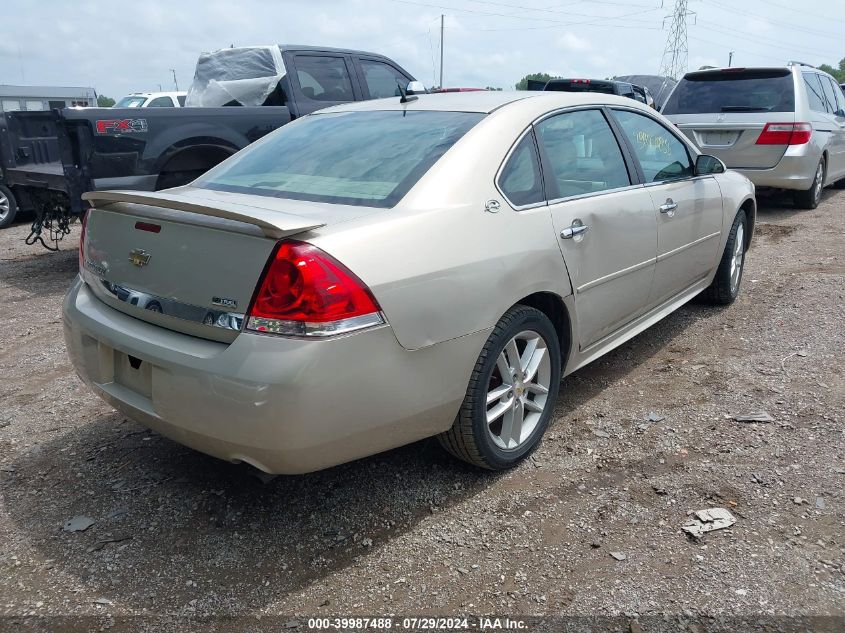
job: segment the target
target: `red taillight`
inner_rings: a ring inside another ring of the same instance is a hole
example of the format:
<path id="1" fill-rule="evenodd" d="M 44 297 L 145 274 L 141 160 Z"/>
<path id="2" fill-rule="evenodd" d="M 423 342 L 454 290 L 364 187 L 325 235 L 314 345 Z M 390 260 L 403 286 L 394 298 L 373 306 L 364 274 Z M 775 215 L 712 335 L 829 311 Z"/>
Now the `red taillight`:
<path id="1" fill-rule="evenodd" d="M 247 329 L 253 331 L 296 336 L 327 336 L 384 323 L 379 306 L 365 284 L 342 264 L 313 245 L 291 240 L 278 243 L 260 280 L 247 315 Z"/>
<path id="2" fill-rule="evenodd" d="M 797 123 L 767 123 L 756 142 L 757 145 L 800 145 L 808 143 L 811 137 L 812 131 L 811 123 L 799 122 Z"/>
<path id="3" fill-rule="evenodd" d="M 86 209 L 80 217 L 81 229 L 79 247 L 79 255 L 78 257 L 80 274 L 83 271 L 85 258 L 84 254 L 84 250 L 86 231 L 88 211 Z"/>
<path id="4" fill-rule="evenodd" d="M 572 82 L 570 83 L 577 84 L 587 84 L 591 83 L 591 79 L 574 79 L 570 81 Z"/>

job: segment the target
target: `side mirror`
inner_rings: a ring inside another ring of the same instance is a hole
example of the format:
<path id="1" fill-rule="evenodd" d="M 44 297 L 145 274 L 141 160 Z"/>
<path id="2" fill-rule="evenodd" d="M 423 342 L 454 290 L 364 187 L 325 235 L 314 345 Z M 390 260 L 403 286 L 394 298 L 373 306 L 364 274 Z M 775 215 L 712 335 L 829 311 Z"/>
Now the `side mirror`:
<path id="1" fill-rule="evenodd" d="M 696 158 L 695 165 L 695 175 L 698 176 L 722 173 L 726 172 L 726 167 L 721 160 L 711 155 L 701 154 Z"/>
<path id="2" fill-rule="evenodd" d="M 419 81 L 412 81 L 408 83 L 406 89 L 406 93 L 410 95 L 413 94 L 425 94 L 427 91 L 423 83 Z"/>

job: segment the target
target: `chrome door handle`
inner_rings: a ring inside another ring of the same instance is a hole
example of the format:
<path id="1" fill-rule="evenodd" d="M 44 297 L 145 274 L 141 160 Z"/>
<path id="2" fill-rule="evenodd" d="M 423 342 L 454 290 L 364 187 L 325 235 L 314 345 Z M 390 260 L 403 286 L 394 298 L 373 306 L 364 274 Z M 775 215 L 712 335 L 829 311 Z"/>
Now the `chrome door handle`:
<path id="1" fill-rule="evenodd" d="M 672 215 L 679 205 L 670 199 L 668 199 L 665 204 L 659 206 L 659 212 Z"/>
<path id="2" fill-rule="evenodd" d="M 562 239 L 571 239 L 576 236 L 581 235 L 585 233 L 589 230 L 589 226 L 581 224 L 579 221 L 575 221 L 570 227 L 565 228 L 561 231 L 560 235 Z"/>

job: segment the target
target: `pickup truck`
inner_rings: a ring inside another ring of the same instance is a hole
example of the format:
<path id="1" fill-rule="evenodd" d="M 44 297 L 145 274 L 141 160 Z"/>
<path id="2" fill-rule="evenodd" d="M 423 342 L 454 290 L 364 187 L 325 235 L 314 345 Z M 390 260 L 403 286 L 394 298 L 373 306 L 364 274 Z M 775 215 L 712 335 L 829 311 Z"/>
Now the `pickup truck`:
<path id="1" fill-rule="evenodd" d="M 6 184 L 21 205 L 34 209 L 36 216 L 31 237 L 37 237 L 45 227 L 55 240 L 68 231 L 69 219 L 86 210 L 80 195 L 86 191 L 112 189 L 152 191 L 186 184 L 252 142 L 292 120 L 323 108 L 342 103 L 399 95 L 397 83 L 405 86 L 415 79 L 397 63 L 381 55 L 352 50 L 303 46 L 269 46 L 224 49 L 200 56 L 184 108 L 74 108 L 44 112 L 18 112 L 6 114 L 6 124 L 0 144 L 0 159 Z"/>

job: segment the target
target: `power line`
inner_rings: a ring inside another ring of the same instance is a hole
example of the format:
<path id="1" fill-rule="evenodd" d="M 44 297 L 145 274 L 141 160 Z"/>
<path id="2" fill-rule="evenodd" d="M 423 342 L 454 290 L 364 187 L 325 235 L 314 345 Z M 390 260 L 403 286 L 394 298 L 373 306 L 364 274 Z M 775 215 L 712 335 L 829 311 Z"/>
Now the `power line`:
<path id="1" fill-rule="evenodd" d="M 706 25 L 708 29 L 717 32 L 733 37 L 740 35 L 745 39 L 752 43 L 769 48 L 776 48 L 781 51 L 785 50 L 783 42 L 757 35 L 751 35 L 744 31 L 739 30 L 702 19 L 700 21 L 702 25 Z M 813 50 L 790 43 L 789 50 L 799 53 L 825 58 L 829 56 L 816 50 Z"/>
<path id="2" fill-rule="evenodd" d="M 792 22 L 785 22 L 772 19 L 756 13 L 745 10 L 739 9 L 733 6 L 727 5 L 717 0 L 701 0 L 708 4 L 720 8 L 733 14 L 739 13 L 778 26 L 786 27 L 793 31 L 797 31 L 833 39 L 841 42 L 842 38 L 842 34 L 835 34 L 831 32 L 808 28 L 799 26 Z"/>

